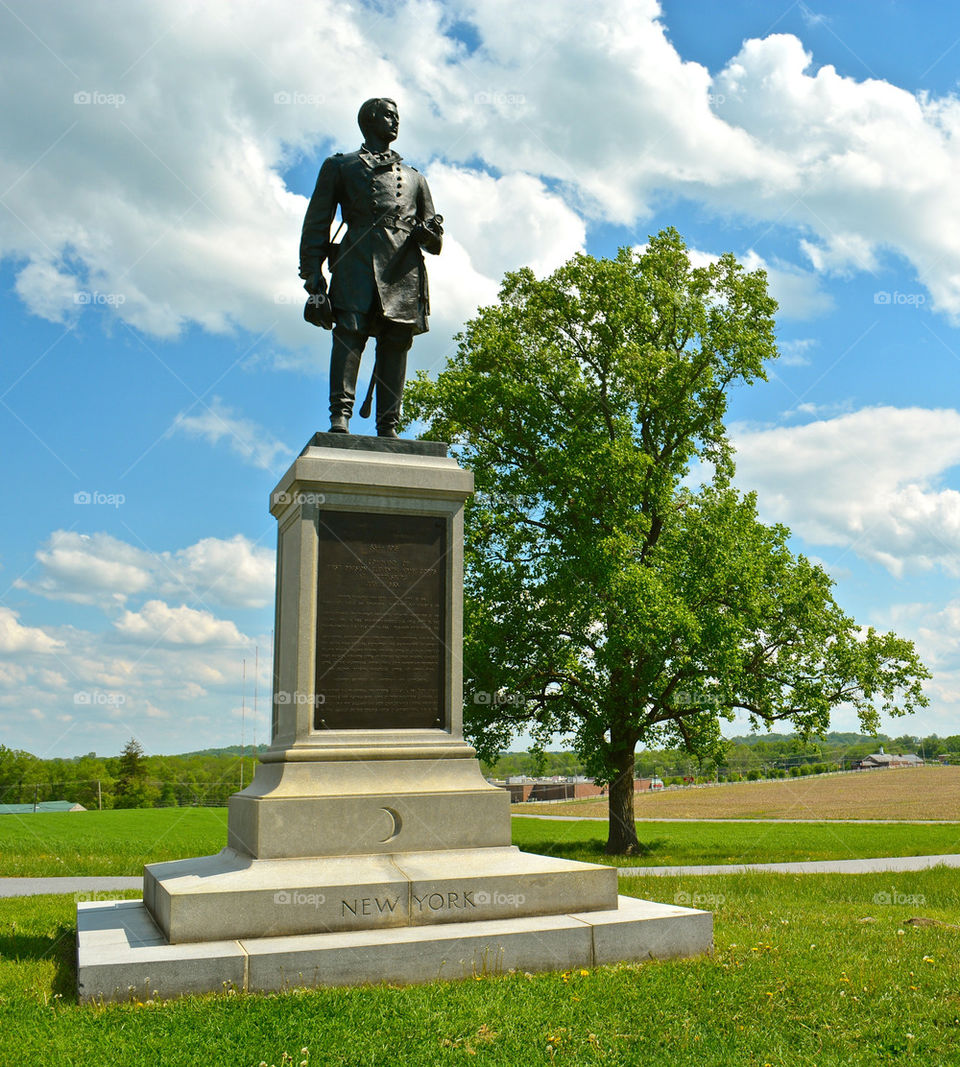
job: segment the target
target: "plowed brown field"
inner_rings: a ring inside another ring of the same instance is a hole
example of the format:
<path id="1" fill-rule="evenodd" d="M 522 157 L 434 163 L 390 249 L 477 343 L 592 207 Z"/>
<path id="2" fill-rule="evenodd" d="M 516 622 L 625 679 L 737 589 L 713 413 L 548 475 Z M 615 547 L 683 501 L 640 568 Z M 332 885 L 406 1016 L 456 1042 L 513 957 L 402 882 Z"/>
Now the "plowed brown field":
<path id="1" fill-rule="evenodd" d="M 635 794 L 635 815 L 637 819 L 674 818 L 696 819 L 750 818 L 832 820 L 851 819 L 924 820 L 960 820 L 960 766 L 925 766 L 914 768 L 880 770 L 763 782 L 739 783 Z M 514 805 L 512 811 L 556 815 L 607 816 L 607 800 Z"/>

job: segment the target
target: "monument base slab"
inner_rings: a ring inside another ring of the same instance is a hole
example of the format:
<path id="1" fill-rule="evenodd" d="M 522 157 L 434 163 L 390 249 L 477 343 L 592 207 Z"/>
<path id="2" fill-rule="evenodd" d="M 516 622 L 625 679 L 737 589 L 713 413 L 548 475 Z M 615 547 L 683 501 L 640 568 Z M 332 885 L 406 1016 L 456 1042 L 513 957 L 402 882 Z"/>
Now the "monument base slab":
<path id="1" fill-rule="evenodd" d="M 409 926 L 611 909 L 617 900 L 617 874 L 611 867 L 525 853 L 512 846 L 504 847 L 301 859 L 255 860 L 226 848 L 218 855 L 153 864 L 144 869 L 144 901 L 168 943 L 176 943 Z"/>
<path id="2" fill-rule="evenodd" d="M 342 986 L 369 983 L 413 984 L 437 980 L 501 975 L 513 971 L 547 971 L 704 954 L 712 951 L 713 921 L 708 912 L 620 896 L 613 910 L 319 934 L 168 944 L 141 901 L 89 902 L 78 906 L 78 984 L 80 1000 L 142 1000 L 229 989 L 266 992 L 301 987 Z"/>

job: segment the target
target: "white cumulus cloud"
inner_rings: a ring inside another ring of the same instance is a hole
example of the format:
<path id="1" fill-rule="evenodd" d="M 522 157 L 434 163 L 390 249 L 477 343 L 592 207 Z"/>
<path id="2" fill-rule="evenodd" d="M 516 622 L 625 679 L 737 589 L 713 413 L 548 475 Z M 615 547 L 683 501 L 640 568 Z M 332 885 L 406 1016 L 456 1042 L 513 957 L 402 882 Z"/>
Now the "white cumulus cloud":
<path id="1" fill-rule="evenodd" d="M 255 544 L 240 534 L 228 539 L 208 537 L 180 550 L 153 553 L 102 532 L 87 534 L 58 529 L 35 554 L 41 570 L 38 578 L 18 580 L 15 585 L 51 599 L 106 606 L 123 606 L 131 596 L 156 594 L 167 598 L 178 597 L 231 608 L 257 608 L 267 606 L 273 598 L 275 550 Z"/>
<path id="2" fill-rule="evenodd" d="M 27 652 L 52 653 L 62 647 L 62 642 L 52 637 L 41 628 L 24 626 L 19 621 L 19 614 L 8 607 L 0 607 L 0 653 L 23 653 Z"/>
<path id="3" fill-rule="evenodd" d="M 119 633 L 136 641 L 164 643 L 170 645 L 201 645 L 240 646 L 247 643 L 233 622 L 215 617 L 211 612 L 196 610 L 185 606 L 173 607 L 159 600 L 152 600 L 147 602 L 139 612 L 126 611 L 114 624 Z"/>
<path id="4" fill-rule="evenodd" d="M 818 271 L 876 270 L 887 248 L 910 260 L 938 309 L 960 315 L 960 211 L 954 189 L 960 154 L 960 100 L 916 95 L 880 79 L 855 80 L 817 62 L 795 36 L 778 34 L 747 41 L 716 75 L 679 54 L 669 37 L 669 16 L 655 0 L 598 0 L 588 9 L 573 0 L 451 0 L 446 4 L 407 0 L 370 11 L 321 0 L 312 4 L 232 5 L 220 0 L 179 10 L 156 1 L 125 7 L 103 0 L 91 5 L 34 5 L 21 21 L 9 20 L 0 51 L 0 84 L 7 99 L 31 102 L 0 115 L 4 148 L 0 178 L 9 210 L 0 217 L 0 254 L 20 262 L 17 292 L 34 313 L 58 321 L 74 313 L 77 294 L 99 294 L 84 313 L 106 312 L 151 335 L 172 338 L 190 324 L 218 333 L 238 327 L 298 352 L 314 343 L 301 316 L 295 256 L 307 197 L 286 187 L 281 174 L 302 155 L 357 147 L 356 108 L 373 87 L 398 99 L 401 114 L 400 151 L 428 171 L 454 247 L 437 274 L 436 329 L 426 360 L 509 268 L 525 261 L 545 268 L 582 245 L 585 222 L 610 221 L 633 225 L 648 217 L 665 192 L 701 201 L 718 211 L 795 227 L 799 247 Z M 825 304 L 813 280 L 793 265 L 768 264 L 785 308 L 812 314 Z M 467 49 L 450 30 L 468 24 L 480 47 Z"/>
<path id="5" fill-rule="evenodd" d="M 960 575 L 960 492 L 942 484 L 945 473 L 960 463 L 960 412 L 950 409 L 894 408 L 883 405 L 796 426 L 757 430 L 733 427 L 738 484 L 745 489 L 757 489 L 760 509 L 765 519 L 783 522 L 814 545 L 849 546 L 858 556 L 882 563 L 893 575 L 939 567 L 952 575 Z"/>

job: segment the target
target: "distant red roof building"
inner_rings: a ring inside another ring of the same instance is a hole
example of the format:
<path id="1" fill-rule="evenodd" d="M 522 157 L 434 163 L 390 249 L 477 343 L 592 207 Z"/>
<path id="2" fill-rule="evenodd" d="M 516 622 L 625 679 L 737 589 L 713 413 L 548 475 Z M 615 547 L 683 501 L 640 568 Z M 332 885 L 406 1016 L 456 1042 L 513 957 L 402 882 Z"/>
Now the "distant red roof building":
<path id="1" fill-rule="evenodd" d="M 863 758 L 855 765 L 855 769 L 864 770 L 903 767 L 913 767 L 923 765 L 923 760 L 914 754 L 885 754 L 882 747 L 878 753 L 869 755 Z"/>

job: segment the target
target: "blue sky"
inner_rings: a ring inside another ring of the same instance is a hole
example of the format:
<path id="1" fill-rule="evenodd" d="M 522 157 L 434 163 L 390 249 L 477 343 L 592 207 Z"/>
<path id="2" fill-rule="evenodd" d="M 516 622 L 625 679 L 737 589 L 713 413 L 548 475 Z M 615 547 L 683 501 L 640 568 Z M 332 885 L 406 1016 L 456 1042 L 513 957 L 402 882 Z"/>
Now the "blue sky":
<path id="1" fill-rule="evenodd" d="M 960 401 L 960 97 L 960 9 L 945 2 L 722 3 L 690 0 L 407 2 L 385 5 L 208 3 L 182 10 L 158 3 L 29 4 L 14 1 L 0 9 L 0 78 L 10 105 L 0 117 L 0 439 L 4 519 L 0 541 L 0 743 L 46 756 L 117 752 L 132 734 L 154 753 L 239 742 L 243 701 L 251 740 L 254 649 L 260 648 L 258 740 L 266 739 L 275 538 L 267 495 L 295 454 L 325 421 L 329 337 L 303 324 L 297 268 L 298 231 L 319 164 L 329 152 L 357 147 L 356 109 L 367 95 L 393 95 L 401 107 L 399 151 L 426 174 L 448 231 L 442 256 L 431 262 L 432 330 L 414 344 L 413 366 L 439 370 L 459 326 L 495 294 L 503 272 L 526 263 L 547 272 L 580 249 L 602 256 L 673 224 L 700 261 L 728 250 L 769 274 L 783 355 L 766 384 L 736 393 L 729 410 L 741 488 L 757 490 L 762 516 L 791 526 L 796 548 L 821 561 L 836 580 L 836 599 L 860 621 L 912 637 L 934 672 L 928 711 L 884 726 L 894 733 L 960 733 Z M 841 708 L 833 724 L 849 730 L 856 720 Z"/>

